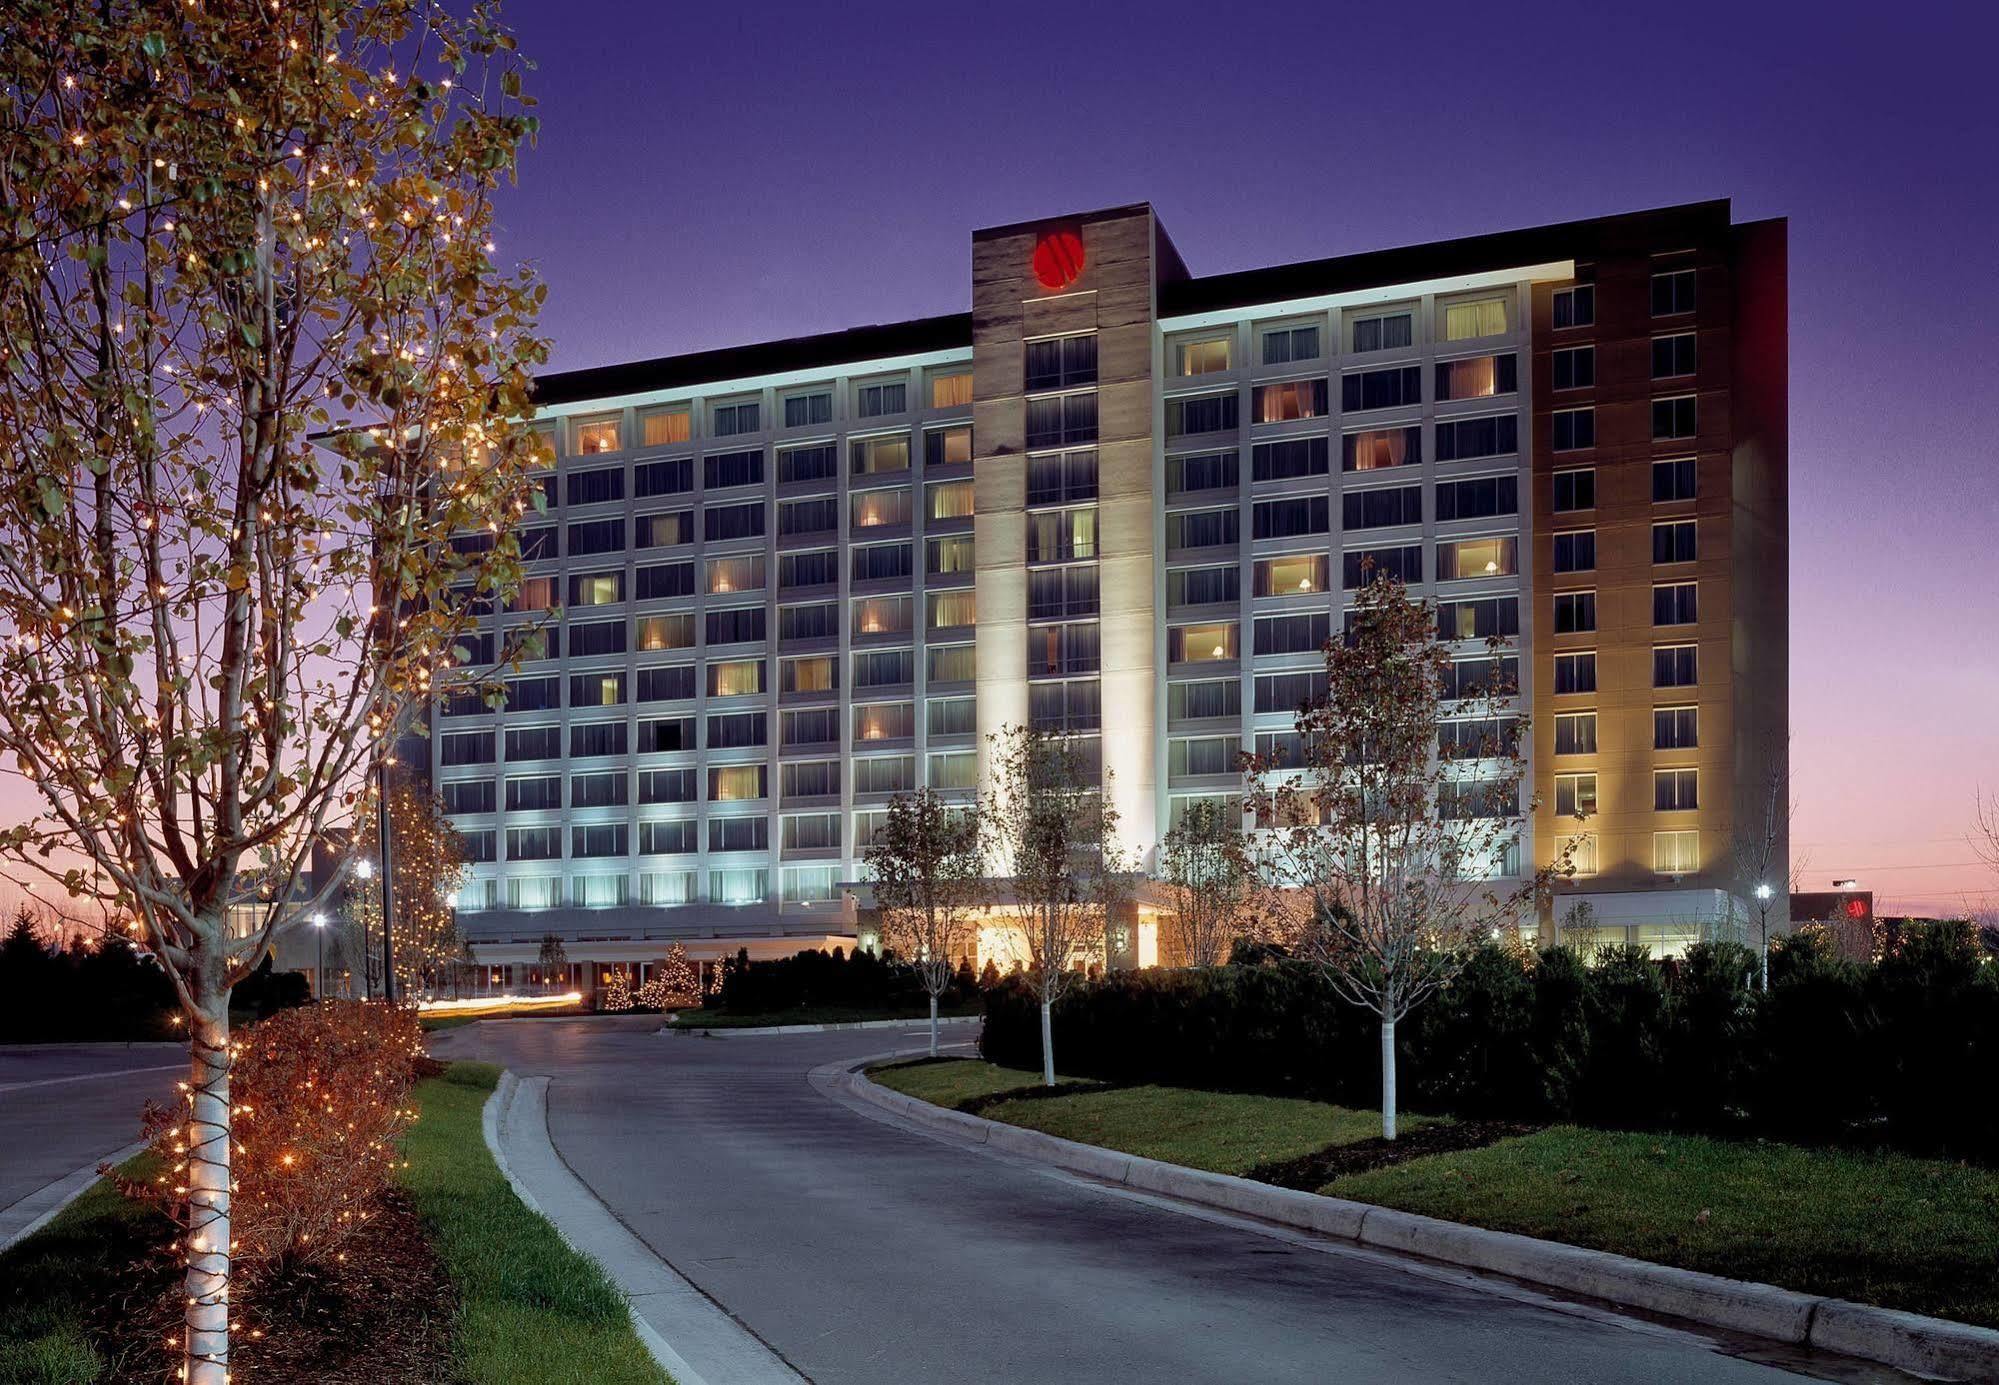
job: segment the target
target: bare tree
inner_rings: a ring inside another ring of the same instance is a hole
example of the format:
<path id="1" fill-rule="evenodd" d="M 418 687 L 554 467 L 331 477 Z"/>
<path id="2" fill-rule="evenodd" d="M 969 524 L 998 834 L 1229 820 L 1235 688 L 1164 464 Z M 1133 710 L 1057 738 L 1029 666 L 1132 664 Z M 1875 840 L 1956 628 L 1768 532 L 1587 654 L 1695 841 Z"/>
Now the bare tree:
<path id="1" fill-rule="evenodd" d="M 964 950 L 974 905 L 985 877 L 978 808 L 948 803 L 928 788 L 892 798 L 867 850 L 863 870 L 873 886 L 884 950 L 916 970 L 929 1000 L 931 1057 L 939 1052 L 938 1003 L 952 982 L 957 959 Z"/>
<path id="2" fill-rule="evenodd" d="M 1783 917 L 1788 919 L 1789 896 L 1797 891 L 1804 862 L 1789 851 L 1790 826 L 1797 809 L 1786 762 L 1771 770 L 1762 787 L 1761 802 L 1754 819 L 1738 823 L 1730 846 L 1733 898 L 1744 899 L 1757 928 L 1758 988 L 1768 991 L 1770 913 L 1779 904 L 1778 891 L 1783 891 Z"/>
<path id="3" fill-rule="evenodd" d="M 542 974 L 544 992 L 552 994 L 566 985 L 568 961 L 565 946 L 561 937 L 553 933 L 547 933 L 540 941 L 537 964 Z"/>
<path id="4" fill-rule="evenodd" d="M 991 796 L 984 815 L 989 853 L 1028 954 L 1028 973 L 1040 1004 L 1044 1084 L 1055 1085 L 1051 1010 L 1101 943 L 1100 925 L 1105 854 L 1115 852 L 1117 817 L 1094 755 L 1075 737 L 1010 725 L 989 738 Z"/>
<path id="5" fill-rule="evenodd" d="M 1395 1030 L 1410 1010 L 1457 975 L 1472 944 L 1521 918 L 1543 895 L 1552 870 L 1511 872 L 1507 863 L 1524 827 L 1522 734 L 1525 726 L 1502 661 L 1504 641 L 1488 641 L 1488 674 L 1476 681 L 1457 668 L 1439 640 L 1435 607 L 1411 598 L 1400 581 L 1378 575 L 1359 592 L 1348 634 L 1326 645 L 1327 693 L 1301 710 L 1302 770 L 1284 776 L 1252 760 L 1247 790 L 1259 827 L 1259 867 L 1299 954 L 1318 962 L 1343 998 L 1374 1013 L 1380 1021 L 1383 1137 L 1397 1138 Z"/>
<path id="6" fill-rule="evenodd" d="M 233 937 L 228 910 L 252 877 L 270 898 L 292 899 L 315 837 L 349 813 L 401 712 L 451 666 L 474 601 L 489 601 L 518 579 L 518 546 L 498 531 L 527 505 L 529 370 L 546 352 L 530 328 L 541 290 L 493 265 L 491 197 L 534 127 L 521 102 L 511 40 L 484 5 L 458 19 L 425 0 L 328 0 L 311 6 L 19 2 L 8 5 L 0 62 L 0 610 L 0 746 L 40 791 L 39 812 L 0 834 L 0 847 L 18 867 L 132 915 L 173 984 L 190 1026 L 183 1380 L 218 1385 L 228 1377 L 231 1243 L 230 986 L 266 956 L 277 919 L 305 919 L 317 899 Z"/>
<path id="7" fill-rule="evenodd" d="M 1197 968 L 1221 965 L 1238 933 L 1254 876 L 1239 808 L 1218 806 L 1212 800 L 1194 800 L 1179 823 L 1166 834 L 1161 850 L 1161 874 L 1175 904 L 1172 923 L 1181 964 Z"/>

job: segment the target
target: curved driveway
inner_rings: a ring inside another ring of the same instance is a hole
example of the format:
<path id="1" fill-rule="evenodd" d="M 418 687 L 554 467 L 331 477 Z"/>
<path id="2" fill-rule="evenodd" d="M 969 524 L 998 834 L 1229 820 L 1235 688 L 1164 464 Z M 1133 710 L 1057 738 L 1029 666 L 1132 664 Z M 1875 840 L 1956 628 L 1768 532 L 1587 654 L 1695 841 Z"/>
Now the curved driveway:
<path id="1" fill-rule="evenodd" d="M 816 1065 L 914 1045 L 916 1035 L 877 1031 L 806 1035 L 661 1036 L 593 1021 L 490 1022 L 445 1035 L 436 1046 L 447 1057 L 490 1057 L 523 1074 L 549 1074 L 549 1133 L 569 1167 L 652 1249 L 814 1382 L 824 1385 L 929 1385 L 944 1381 L 1268 1385 L 1383 1382 L 1764 1384 L 1802 1378 L 1891 1379 L 1791 1353 L 1794 1371 L 1746 1359 L 1707 1338 L 1364 1251 L 1209 1216 L 937 1139 L 852 1110 L 814 1089 L 807 1076 Z"/>

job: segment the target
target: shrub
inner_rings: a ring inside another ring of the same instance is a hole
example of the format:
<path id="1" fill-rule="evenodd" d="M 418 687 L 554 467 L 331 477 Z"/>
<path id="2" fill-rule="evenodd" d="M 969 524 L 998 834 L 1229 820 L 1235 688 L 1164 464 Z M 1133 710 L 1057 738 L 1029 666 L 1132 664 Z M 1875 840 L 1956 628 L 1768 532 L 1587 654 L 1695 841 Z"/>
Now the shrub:
<path id="1" fill-rule="evenodd" d="M 237 1264 L 249 1273 L 286 1263 L 316 1263 L 336 1254 L 382 1204 L 398 1164 L 397 1140 L 415 1116 L 408 1099 L 423 1041 L 415 1010 L 375 1002 L 335 1001 L 282 1011 L 236 1037 L 230 1099 L 235 1111 L 231 1229 Z M 152 1183 L 126 1183 L 127 1192 L 160 1207 L 185 1227 L 189 1210 L 177 1176 L 185 1170 L 187 1108 L 149 1105 L 144 1129 L 163 1170 Z"/>
<path id="2" fill-rule="evenodd" d="M 745 948 L 723 965 L 720 993 L 707 1000 L 730 1012 L 763 1014 L 811 1007 L 927 1010 L 928 998 L 914 969 L 857 948 L 851 955 L 837 947 L 830 951 L 806 950 L 787 958 L 751 962 Z M 966 988 L 962 970 L 941 1000 L 947 1005 L 964 1003 L 976 997 L 978 990 Z"/>
<path id="3" fill-rule="evenodd" d="M 1697 943 L 1669 974 L 1670 1012 L 1665 1051 L 1668 1097 L 1684 1123 L 1717 1130 L 1740 1121 L 1748 1099 L 1747 1082 L 1756 1042 L 1757 1006 L 1752 980 L 1757 971 L 1757 955 L 1741 944 L 1726 941 Z"/>

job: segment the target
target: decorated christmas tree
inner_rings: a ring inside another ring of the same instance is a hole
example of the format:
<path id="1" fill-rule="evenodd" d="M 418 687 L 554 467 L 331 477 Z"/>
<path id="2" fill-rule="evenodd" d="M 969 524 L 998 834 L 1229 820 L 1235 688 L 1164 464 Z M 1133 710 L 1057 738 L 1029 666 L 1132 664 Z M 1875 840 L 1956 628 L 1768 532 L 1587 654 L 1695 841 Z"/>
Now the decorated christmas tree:
<path id="1" fill-rule="evenodd" d="M 624 969 L 620 968 L 612 972 L 599 997 L 598 1008 L 603 1011 L 627 1011 L 633 1008 L 634 1003 L 628 976 Z"/>
<path id="2" fill-rule="evenodd" d="M 698 970 L 689 959 L 683 946 L 675 943 L 664 960 L 654 965 L 651 976 L 638 992 L 638 1003 L 649 1008 L 664 1010 L 695 1006 L 701 1002 Z"/>

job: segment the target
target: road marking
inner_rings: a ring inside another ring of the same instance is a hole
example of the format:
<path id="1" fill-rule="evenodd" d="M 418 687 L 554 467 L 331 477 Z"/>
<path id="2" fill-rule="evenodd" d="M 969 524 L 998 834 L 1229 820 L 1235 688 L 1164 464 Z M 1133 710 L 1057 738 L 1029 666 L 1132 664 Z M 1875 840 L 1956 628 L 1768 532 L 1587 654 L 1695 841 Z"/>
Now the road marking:
<path id="1" fill-rule="evenodd" d="M 79 1082 L 106 1079 L 154 1072 L 187 1070 L 187 1063 L 168 1064 L 33 1080 L 0 1085 L 0 1096 L 20 1091 Z"/>

